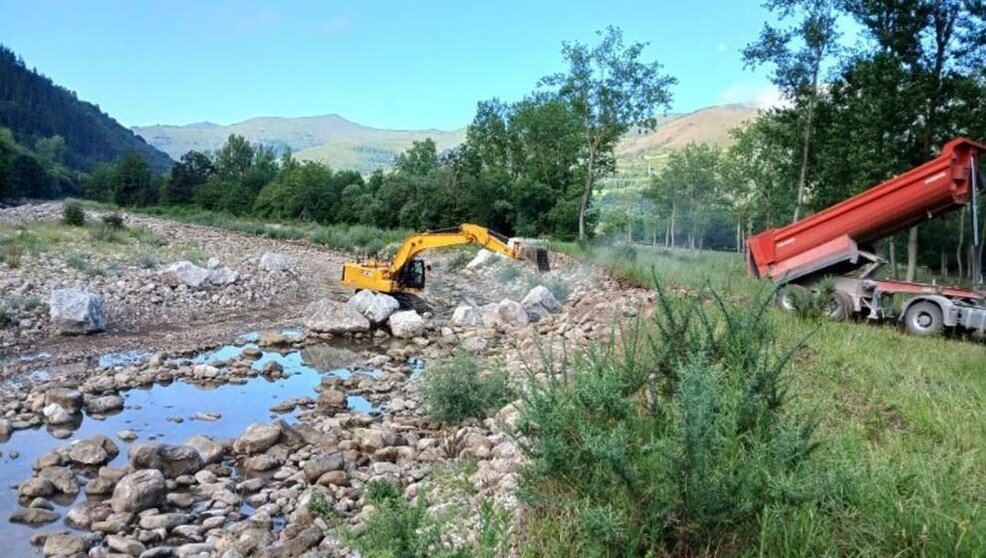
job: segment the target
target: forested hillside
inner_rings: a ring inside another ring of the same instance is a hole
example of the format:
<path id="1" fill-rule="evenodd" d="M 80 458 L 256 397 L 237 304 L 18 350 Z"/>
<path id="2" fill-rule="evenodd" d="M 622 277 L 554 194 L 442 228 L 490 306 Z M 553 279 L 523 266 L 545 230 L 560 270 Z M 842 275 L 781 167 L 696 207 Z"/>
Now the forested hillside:
<path id="1" fill-rule="evenodd" d="M 26 66 L 23 60 L 7 47 L 0 46 L 0 127 L 9 129 L 18 143 L 28 149 L 38 151 L 42 143 L 58 137 L 60 162 L 72 169 L 88 171 L 101 162 L 119 160 L 132 151 L 143 157 L 154 171 L 159 173 L 167 171 L 173 163 L 169 157 L 146 143 L 132 132 L 101 111 L 98 106 L 78 99 L 75 93 L 55 84 L 52 80 Z"/>

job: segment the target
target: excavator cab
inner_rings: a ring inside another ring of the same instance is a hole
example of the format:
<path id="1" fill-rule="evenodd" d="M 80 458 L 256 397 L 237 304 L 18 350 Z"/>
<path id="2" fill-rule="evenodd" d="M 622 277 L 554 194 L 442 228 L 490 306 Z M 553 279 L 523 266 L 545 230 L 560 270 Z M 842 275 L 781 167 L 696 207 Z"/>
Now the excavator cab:
<path id="1" fill-rule="evenodd" d="M 414 258 L 406 265 L 402 271 L 401 276 L 399 281 L 400 285 L 403 289 L 416 290 L 420 290 L 424 288 L 426 275 L 426 266 L 424 260 L 418 258 Z"/>

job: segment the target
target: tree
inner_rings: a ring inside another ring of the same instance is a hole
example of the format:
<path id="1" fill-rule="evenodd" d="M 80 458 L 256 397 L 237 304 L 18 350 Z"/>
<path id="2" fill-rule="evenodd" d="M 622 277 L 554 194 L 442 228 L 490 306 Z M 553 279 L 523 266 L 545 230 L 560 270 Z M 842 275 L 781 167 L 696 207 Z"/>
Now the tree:
<path id="1" fill-rule="evenodd" d="M 578 210 L 579 239 L 586 239 L 586 216 L 595 180 L 614 169 L 613 151 L 619 139 L 634 125 L 652 129 L 656 126 L 655 114 L 659 109 L 669 109 L 671 98 L 670 88 L 678 82 L 675 78 L 661 73 L 661 65 L 656 62 L 645 63 L 640 60 L 645 43 L 625 44 L 620 29 L 610 27 L 598 33 L 600 41 L 594 48 L 578 42 L 564 43 L 562 53 L 568 64 L 567 72 L 547 76 L 540 81 L 540 85 L 556 88 L 560 97 L 565 100 L 582 127 L 584 180 Z"/>
<path id="2" fill-rule="evenodd" d="M 803 142 L 801 150 L 801 161 L 792 222 L 800 218 L 805 201 L 809 161 L 816 106 L 818 102 L 820 78 L 826 58 L 836 51 L 838 35 L 836 28 L 835 0 L 767 0 L 764 6 L 773 12 L 777 13 L 782 21 L 792 18 L 799 19 L 792 27 L 780 28 L 765 24 L 758 41 L 747 46 L 743 51 L 744 62 L 749 66 L 772 64 L 774 68 L 771 79 L 789 99 L 795 100 L 802 107 L 803 123 Z"/>
<path id="3" fill-rule="evenodd" d="M 100 163 L 90 172 L 85 181 L 83 187 L 84 196 L 88 199 L 104 202 L 109 202 L 113 201 L 116 176 L 116 166 L 111 163 Z"/>
<path id="4" fill-rule="evenodd" d="M 171 179 L 167 189 L 167 202 L 173 204 L 187 204 L 193 201 L 196 188 L 204 185 L 215 172 L 215 167 L 209 157 L 203 153 L 195 150 L 185 153 L 171 171 Z"/>
<path id="5" fill-rule="evenodd" d="M 154 189 L 152 174 L 150 168 L 143 158 L 137 152 L 131 152 L 118 164 L 114 178 L 113 199 L 114 203 L 121 206 L 131 206 L 146 205 L 155 201 L 156 193 Z"/>

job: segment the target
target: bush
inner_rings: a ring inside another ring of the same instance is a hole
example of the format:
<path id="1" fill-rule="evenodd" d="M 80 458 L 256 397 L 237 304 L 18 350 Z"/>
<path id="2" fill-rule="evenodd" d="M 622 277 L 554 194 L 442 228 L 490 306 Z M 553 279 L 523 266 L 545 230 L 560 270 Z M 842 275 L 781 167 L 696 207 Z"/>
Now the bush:
<path id="1" fill-rule="evenodd" d="M 454 254 L 447 260 L 446 267 L 447 271 L 457 271 L 462 269 L 475 257 L 475 253 L 464 249 L 454 250 Z"/>
<path id="2" fill-rule="evenodd" d="M 14 318 L 14 311 L 4 304 L 0 304 L 0 327 L 5 327 L 9 325 L 13 322 Z"/>
<path id="3" fill-rule="evenodd" d="M 564 302 L 568 297 L 571 291 L 570 285 L 564 280 L 560 278 L 543 277 L 532 275 L 529 279 L 528 284 L 529 290 L 537 286 L 545 286 L 559 302 Z"/>
<path id="4" fill-rule="evenodd" d="M 67 225 L 80 227 L 85 226 L 86 222 L 85 212 L 81 203 L 77 201 L 66 201 L 63 205 L 63 223 Z"/>
<path id="5" fill-rule="evenodd" d="M 14 239 L 6 239 L 0 246 L 0 256 L 8 267 L 12 269 L 18 269 L 21 265 L 21 261 L 24 251 L 23 246 Z"/>
<path id="6" fill-rule="evenodd" d="M 622 260 L 624 262 L 629 263 L 633 263 L 637 261 L 637 249 L 633 245 L 627 244 L 621 244 L 612 248 L 611 249 L 611 257 L 618 261 Z"/>
<path id="7" fill-rule="evenodd" d="M 520 276 L 521 272 L 519 268 L 513 264 L 509 264 L 497 272 L 496 277 L 499 282 L 509 282 L 515 280 Z"/>
<path id="8" fill-rule="evenodd" d="M 521 494 L 529 508 L 527 550 L 534 555 L 642 556 L 715 554 L 757 533 L 758 515 L 765 508 L 793 502 L 808 481 L 802 466 L 814 451 L 813 423 L 785 414 L 786 395 L 781 375 L 789 357 L 774 350 L 773 333 L 764 315 L 770 298 L 760 296 L 756 304 L 733 308 L 712 293 L 713 304 L 699 300 L 673 301 L 659 290 L 660 311 L 649 325 L 653 334 L 643 335 L 639 324 L 624 329 L 621 342 L 575 358 L 571 364 L 542 383 L 532 375 L 517 424 L 529 462 L 522 471 Z"/>
<path id="9" fill-rule="evenodd" d="M 104 214 L 101 220 L 103 224 L 112 229 L 121 230 L 125 229 L 125 225 L 123 217 L 118 213 Z"/>
<path id="10" fill-rule="evenodd" d="M 350 532 L 343 537 L 365 557 L 408 558 L 424 558 L 428 557 L 451 558 L 492 558 L 505 556 L 509 516 L 502 510 L 485 500 L 480 503 L 480 516 L 475 543 L 463 545 L 457 548 L 451 548 L 443 544 L 443 535 L 449 531 L 450 521 L 462 516 L 451 509 L 443 514 L 428 513 L 426 494 L 422 490 L 412 504 L 405 500 L 399 485 L 387 482 L 373 482 L 366 486 L 365 498 L 367 503 L 375 507 L 376 511 L 366 520 L 364 533 L 357 538 Z M 321 506 L 313 496 L 308 509 L 314 514 Z"/>
<path id="11" fill-rule="evenodd" d="M 98 242 L 114 243 L 122 241 L 120 235 L 117 229 L 102 223 L 90 227 L 89 234 L 91 240 Z"/>
<path id="12" fill-rule="evenodd" d="M 495 369 L 485 373 L 479 358 L 461 349 L 451 360 L 439 363 L 424 373 L 424 399 L 430 416 L 439 421 L 451 424 L 458 423 L 467 418 L 484 418 L 488 412 L 498 409 L 513 400 L 515 396 L 514 391 L 509 387 L 507 374 L 502 369 Z"/>

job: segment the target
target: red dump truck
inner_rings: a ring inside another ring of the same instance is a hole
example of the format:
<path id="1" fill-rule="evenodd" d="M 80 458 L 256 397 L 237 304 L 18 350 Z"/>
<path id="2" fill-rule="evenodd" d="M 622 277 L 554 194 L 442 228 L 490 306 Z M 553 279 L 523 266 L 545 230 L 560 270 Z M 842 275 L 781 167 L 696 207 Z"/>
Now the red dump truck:
<path id="1" fill-rule="evenodd" d="M 876 278 L 876 273 L 886 262 L 874 248 L 876 242 L 900 231 L 968 204 L 972 209 L 973 247 L 976 254 L 980 238 L 977 197 L 982 196 L 983 182 L 977 163 L 979 154 L 986 153 L 986 145 L 963 138 L 958 138 L 946 144 L 939 157 L 815 214 L 784 227 L 767 230 L 748 239 L 748 263 L 751 276 L 770 279 L 784 285 L 778 292 L 778 305 L 791 310 L 797 292 L 815 288 L 823 278 L 832 277 L 836 289 L 826 310 L 830 318 L 840 320 L 858 315 L 877 320 L 897 319 L 893 302 L 893 295 L 903 295 L 904 300 L 898 315 L 906 330 L 914 335 L 936 335 L 948 328 L 986 329 L 986 299 L 979 262 L 975 261 L 972 290 Z"/>

